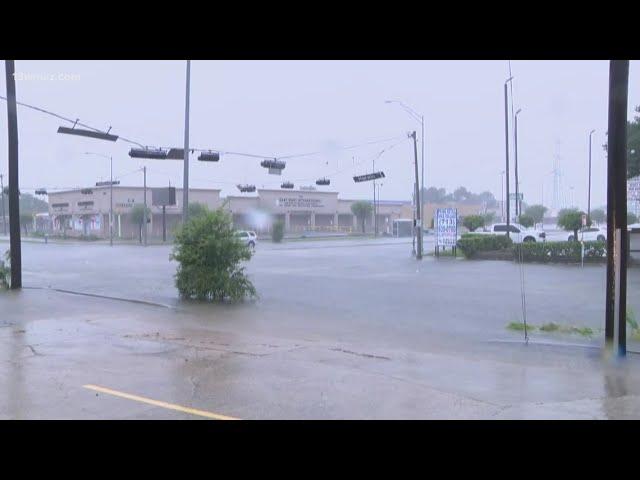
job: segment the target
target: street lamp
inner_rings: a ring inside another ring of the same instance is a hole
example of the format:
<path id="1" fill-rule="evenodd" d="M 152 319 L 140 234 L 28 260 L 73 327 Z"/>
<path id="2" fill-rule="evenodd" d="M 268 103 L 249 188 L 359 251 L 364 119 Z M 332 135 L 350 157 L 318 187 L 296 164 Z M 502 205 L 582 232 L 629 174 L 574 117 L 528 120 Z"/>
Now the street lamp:
<path id="1" fill-rule="evenodd" d="M 504 180 L 505 170 L 501 171 L 501 221 L 504 221 L 505 199 L 504 198 Z"/>
<path id="2" fill-rule="evenodd" d="M 418 113 L 402 102 L 398 100 L 386 100 L 385 103 L 389 104 L 393 103 L 397 103 L 413 118 L 421 124 L 421 188 L 424 188 L 424 122 L 424 116 Z M 422 215 L 420 219 L 422 227 L 424 228 L 424 211 L 422 211 Z"/>
<path id="3" fill-rule="evenodd" d="M 514 140 L 515 162 L 515 176 L 516 196 L 516 200 L 515 205 L 516 209 L 515 214 L 517 216 L 521 214 L 521 204 L 519 194 L 519 188 L 518 165 L 518 114 L 523 110 L 519 109 L 515 112 L 514 125 Z"/>
<path id="4" fill-rule="evenodd" d="M 109 224 L 109 228 L 110 246 L 113 246 L 113 186 L 114 182 L 113 181 L 113 170 L 112 166 L 113 166 L 112 158 L 113 157 L 93 152 L 84 152 L 85 155 L 94 155 L 109 159 L 110 161 L 110 179 L 109 183 L 110 191 L 110 203 Z"/>
<path id="5" fill-rule="evenodd" d="M 506 156 L 505 160 L 506 164 L 506 202 L 507 200 L 506 209 L 507 237 L 510 238 L 510 208 L 509 175 L 509 143 L 508 136 L 509 138 L 508 117 L 508 91 L 507 86 L 512 80 L 514 76 L 510 76 L 504 83 L 504 94 L 505 116 L 505 150 Z"/>
<path id="6" fill-rule="evenodd" d="M 591 201 L 590 203 L 591 193 L 591 176 L 592 154 L 592 135 L 595 131 L 595 128 L 589 132 L 589 155 L 588 178 L 588 201 L 587 222 L 588 226 L 591 224 L 590 213 L 590 209 Z"/>

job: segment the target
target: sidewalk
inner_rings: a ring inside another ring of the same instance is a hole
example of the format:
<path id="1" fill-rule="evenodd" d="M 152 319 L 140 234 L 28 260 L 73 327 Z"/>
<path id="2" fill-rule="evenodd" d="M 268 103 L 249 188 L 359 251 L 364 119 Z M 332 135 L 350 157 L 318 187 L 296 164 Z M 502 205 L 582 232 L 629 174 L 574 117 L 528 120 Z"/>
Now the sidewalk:
<path id="1" fill-rule="evenodd" d="M 205 309 L 173 309 L 60 293 L 45 289 L 26 289 L 20 292 L 0 292 L 0 418 L 199 418 L 193 415 L 89 390 L 83 386 L 89 384 L 129 394 L 239 418 L 254 419 L 298 418 L 304 419 L 369 418 L 499 419 L 520 418 L 622 419 L 640 418 L 640 359 L 632 355 L 620 363 L 604 360 L 597 349 L 514 343 L 453 344 L 419 351 L 382 349 L 365 343 L 351 344 L 318 340 L 304 336 L 255 335 L 246 333 L 250 318 L 227 322 L 217 316 L 225 309 L 211 309 L 212 315 L 203 315 Z"/>

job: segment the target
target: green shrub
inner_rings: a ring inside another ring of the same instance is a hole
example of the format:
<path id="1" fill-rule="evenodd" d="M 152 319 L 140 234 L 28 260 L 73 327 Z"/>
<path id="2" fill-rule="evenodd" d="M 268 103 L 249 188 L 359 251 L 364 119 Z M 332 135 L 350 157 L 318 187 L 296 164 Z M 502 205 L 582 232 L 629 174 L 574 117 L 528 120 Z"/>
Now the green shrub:
<path id="1" fill-rule="evenodd" d="M 256 297 L 256 290 L 246 275 L 244 267 L 240 267 L 240 261 L 251 259 L 251 250 L 235 235 L 230 215 L 219 208 L 214 211 L 209 211 L 190 219 L 183 225 L 177 229 L 173 252 L 170 258 L 176 260 L 179 264 L 175 277 L 176 285 L 181 298 L 214 301 L 240 301 L 248 297 Z"/>
<path id="2" fill-rule="evenodd" d="M 477 252 L 488 251 L 502 251 L 510 248 L 512 244 L 512 240 L 505 235 L 495 235 L 473 234 L 464 234 L 457 243 L 457 246 L 467 258 L 473 258 Z"/>
<path id="3" fill-rule="evenodd" d="M 0 289 L 8 289 L 10 286 L 11 271 L 10 262 L 10 250 L 5 251 L 5 260 L 0 260 Z"/>
<path id="4" fill-rule="evenodd" d="M 284 224 L 282 221 L 278 221 L 273 224 L 272 235 L 272 241 L 276 243 L 277 243 L 281 242 L 284 236 Z"/>
<path id="5" fill-rule="evenodd" d="M 580 242 L 534 242 L 518 244 L 514 246 L 514 259 L 517 260 L 521 259 L 526 262 L 581 262 L 581 249 L 582 247 Z M 585 261 L 590 261 L 600 259 L 606 259 L 606 242 L 584 242 L 585 254 Z"/>

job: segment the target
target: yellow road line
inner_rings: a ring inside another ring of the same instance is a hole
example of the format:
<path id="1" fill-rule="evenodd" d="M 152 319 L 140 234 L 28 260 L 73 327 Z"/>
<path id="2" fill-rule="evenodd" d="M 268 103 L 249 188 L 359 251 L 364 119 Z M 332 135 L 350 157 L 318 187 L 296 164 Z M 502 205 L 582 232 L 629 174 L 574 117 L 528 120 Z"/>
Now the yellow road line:
<path id="1" fill-rule="evenodd" d="M 213 419 L 222 420 L 239 420 L 236 418 L 218 414 L 211 412 L 186 407 L 179 405 L 156 400 L 111 389 L 89 384 L 82 386 L 85 388 L 95 391 L 119 397 L 152 405 L 159 407 L 182 412 Z"/>

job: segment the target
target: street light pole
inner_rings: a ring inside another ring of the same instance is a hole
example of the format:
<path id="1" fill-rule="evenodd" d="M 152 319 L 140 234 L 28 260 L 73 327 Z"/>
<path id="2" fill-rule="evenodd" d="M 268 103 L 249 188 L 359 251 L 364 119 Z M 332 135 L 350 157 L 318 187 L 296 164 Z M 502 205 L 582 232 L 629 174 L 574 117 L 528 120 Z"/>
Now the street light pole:
<path id="1" fill-rule="evenodd" d="M 110 209 L 109 220 L 110 242 L 110 246 L 113 247 L 113 165 L 112 156 L 110 156 Z"/>
<path id="2" fill-rule="evenodd" d="M 509 143 L 508 112 L 508 91 L 507 86 L 509 82 L 514 78 L 511 77 L 505 81 L 504 86 L 504 93 L 505 115 L 505 136 L 506 170 L 505 168 L 506 176 L 506 214 L 507 234 L 507 238 L 511 237 L 510 236 L 510 203 L 509 180 Z"/>
<path id="3" fill-rule="evenodd" d="M 424 141 L 425 137 L 424 128 L 424 117 L 425 116 L 421 115 L 421 188 L 423 189 L 425 188 L 424 179 Z M 422 229 L 424 229 L 424 207 L 421 211 L 422 214 L 421 219 Z M 422 196 L 421 199 L 422 201 Z"/>
<path id="4" fill-rule="evenodd" d="M 183 211 L 182 215 L 183 219 L 183 226 L 188 221 L 188 199 L 189 177 L 189 113 L 190 91 L 190 60 L 187 60 L 186 69 L 186 86 L 185 109 L 184 149 L 184 158 L 183 181 Z"/>
<path id="5" fill-rule="evenodd" d="M 501 171 L 501 201 L 502 199 L 501 206 L 501 221 L 504 221 L 505 206 L 504 191 L 504 180 L 505 170 Z"/>
<path id="6" fill-rule="evenodd" d="M 587 224 L 590 225 L 591 223 L 590 213 L 591 197 L 591 182 L 592 150 L 592 135 L 596 130 L 591 130 L 589 134 L 589 155 L 588 178 L 588 199 Z"/>
<path id="7" fill-rule="evenodd" d="M 414 148 L 415 168 L 416 190 L 416 205 L 417 209 L 416 214 L 416 218 L 420 220 L 418 226 L 417 224 L 415 230 L 416 232 L 416 259 L 421 260 L 423 251 L 422 245 L 423 245 L 421 218 L 421 203 L 420 188 L 418 170 L 418 160 L 417 147 L 416 132 L 414 131 L 410 135 L 413 139 Z"/>
<path id="8" fill-rule="evenodd" d="M 98 153 L 92 152 L 84 152 L 85 155 L 94 155 L 102 157 L 110 160 L 110 198 L 109 221 L 109 232 L 110 246 L 113 246 L 113 161 L 112 156 L 109 156 Z"/>
<path id="9" fill-rule="evenodd" d="M 515 114 L 514 129 L 514 134 L 515 172 L 515 186 L 516 200 L 515 204 L 516 210 L 515 212 L 516 216 L 521 215 L 521 207 L 519 193 L 519 187 L 518 164 L 518 115 L 521 111 L 521 109 L 518 109 Z"/>
<path id="10" fill-rule="evenodd" d="M 144 235 L 144 246 L 147 246 L 147 239 L 148 231 L 147 233 L 148 228 L 147 223 L 147 198 L 146 175 L 146 166 L 144 166 L 143 169 L 143 173 L 144 181 L 143 179 L 144 191 L 144 206 L 143 223 L 144 227 L 143 231 Z"/>

